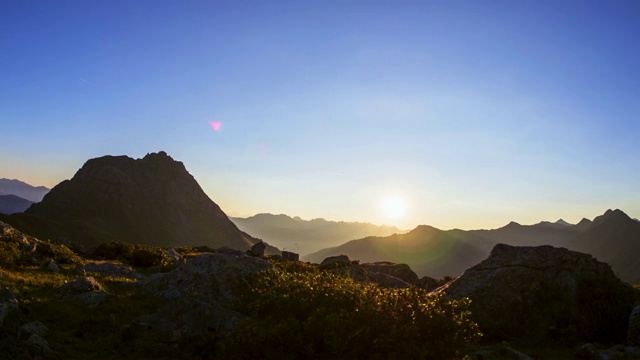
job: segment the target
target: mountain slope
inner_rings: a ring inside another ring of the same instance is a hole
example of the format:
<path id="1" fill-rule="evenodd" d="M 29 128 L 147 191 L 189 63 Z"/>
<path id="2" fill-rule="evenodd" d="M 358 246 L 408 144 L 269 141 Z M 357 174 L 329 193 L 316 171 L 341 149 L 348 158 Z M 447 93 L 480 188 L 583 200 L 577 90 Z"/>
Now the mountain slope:
<path id="1" fill-rule="evenodd" d="M 0 181 L 0 195 L 5 195 L 12 194 L 33 202 L 38 202 L 42 200 L 44 196 L 51 190 L 43 186 L 36 187 L 28 184 L 19 180 L 2 178 Z"/>
<path id="2" fill-rule="evenodd" d="M 493 243 L 481 236 L 460 230 L 443 231 L 430 226 L 422 225 L 405 234 L 396 234 L 385 237 L 369 237 L 351 241 L 339 246 L 322 250 L 304 257 L 305 261 L 320 263 L 325 257 L 343 254 L 363 262 L 388 261 L 407 264 L 420 276 L 426 275 L 437 278 L 447 275 L 457 276 L 469 267 L 484 259 L 491 250 Z"/>
<path id="3" fill-rule="evenodd" d="M 11 214 L 16 213 L 23 212 L 30 206 L 34 203 L 34 202 L 12 194 L 8 194 L 6 195 L 0 195 L 0 213 L 5 214 Z"/>
<path id="4" fill-rule="evenodd" d="M 368 223 L 327 221 L 323 219 L 304 220 L 298 217 L 292 217 L 282 214 L 278 215 L 268 214 L 258 214 L 248 218 L 230 218 L 242 230 L 266 241 L 282 249 L 293 251 L 302 254 L 308 254 L 326 247 L 336 246 L 349 240 L 372 236 L 385 236 L 401 232 L 398 228 L 390 226 L 379 226 Z"/>
<path id="5" fill-rule="evenodd" d="M 584 219 L 574 226 L 563 221 L 552 222 L 543 222 L 533 225 L 521 225 L 513 222 L 501 228 L 492 230 L 473 230 L 469 231 L 457 230 L 444 231 L 422 225 L 407 234 L 384 237 L 370 237 L 351 241 L 336 247 L 324 249 L 302 258 L 312 262 L 321 262 L 325 257 L 343 254 L 362 261 L 389 261 L 408 264 L 420 275 L 439 277 L 443 275 L 458 276 L 468 267 L 487 256 L 494 245 L 501 243 L 517 246 L 529 246 L 550 245 L 591 254 L 601 261 L 608 262 L 622 280 L 632 283 L 640 283 L 640 264 L 637 260 L 640 250 L 640 223 L 619 210 L 610 210 L 597 217 L 592 221 Z"/>
<path id="6" fill-rule="evenodd" d="M 602 215 L 595 218 L 588 229 L 567 243 L 567 247 L 573 250 L 584 252 L 594 255 L 598 260 L 609 263 L 617 274 L 624 280 L 636 284 L 640 284 L 640 263 L 637 258 L 640 254 L 640 222 L 636 221 L 620 210 L 609 210 Z"/>
<path id="7" fill-rule="evenodd" d="M 112 240 L 146 244 L 158 246 L 203 245 L 214 247 L 229 246 L 233 248 L 244 250 L 257 240 L 239 230 L 216 204 L 208 198 L 196 181 L 187 171 L 182 163 L 175 161 L 164 152 L 147 154 L 143 159 L 134 159 L 124 156 L 105 156 L 87 161 L 71 180 L 66 180 L 54 187 L 44 198 L 42 202 L 33 205 L 23 214 L 16 214 L 5 220 L 21 230 L 42 238 L 64 237 L 89 246 Z"/>
<path id="8" fill-rule="evenodd" d="M 584 229 L 579 227 L 561 222 L 543 222 L 533 225 L 521 225 L 515 222 L 512 222 L 501 228 L 490 230 L 472 230 L 468 232 L 477 234 L 491 240 L 495 243 L 503 243 L 516 246 L 537 246 L 542 245 L 565 246 L 566 242 L 579 234 Z"/>

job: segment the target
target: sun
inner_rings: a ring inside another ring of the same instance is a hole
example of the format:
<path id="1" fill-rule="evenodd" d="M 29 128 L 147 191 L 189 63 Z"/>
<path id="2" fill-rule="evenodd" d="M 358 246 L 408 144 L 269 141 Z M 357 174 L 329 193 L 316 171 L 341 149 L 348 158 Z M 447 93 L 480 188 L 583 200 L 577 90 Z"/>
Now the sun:
<path id="1" fill-rule="evenodd" d="M 395 196 L 390 196 L 383 199 L 381 205 L 381 209 L 385 216 L 389 219 L 395 220 L 403 218 L 406 212 L 406 207 L 407 209 L 406 203 L 401 197 Z"/>

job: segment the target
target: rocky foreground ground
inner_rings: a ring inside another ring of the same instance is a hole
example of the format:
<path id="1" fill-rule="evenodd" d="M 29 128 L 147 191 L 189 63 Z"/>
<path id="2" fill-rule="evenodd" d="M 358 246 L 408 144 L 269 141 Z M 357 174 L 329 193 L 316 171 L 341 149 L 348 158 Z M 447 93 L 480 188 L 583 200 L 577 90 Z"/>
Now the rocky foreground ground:
<path id="1" fill-rule="evenodd" d="M 105 259 L 72 251 L 73 245 L 35 239 L 2 223 L 0 238 L 0 332 L 0 352 L 7 358 L 97 359 L 116 358 L 218 358 L 262 354 L 264 358 L 323 358 L 386 358 L 401 351 L 393 344 L 381 345 L 387 336 L 402 339 L 416 329 L 426 332 L 432 331 L 433 314 L 425 310 L 408 310 L 412 306 L 447 310 L 452 324 L 457 327 L 451 337 L 464 333 L 458 341 L 432 351 L 427 345 L 422 352 L 403 352 L 415 358 L 439 358 L 443 353 L 449 358 L 494 359 L 564 358 L 603 359 L 640 359 L 640 308 L 636 308 L 636 293 L 633 287 L 619 280 L 608 265 L 598 261 L 589 255 L 550 246 L 528 247 L 497 245 L 488 258 L 455 279 L 419 278 L 407 265 L 384 262 L 361 264 L 344 256 L 329 257 L 320 264 L 305 264 L 295 260 L 295 254 L 286 253 L 287 261 L 276 256 L 265 257 L 259 245 L 247 252 L 225 248 L 133 249 L 131 253 L 155 259 L 144 266 L 132 267 L 124 259 L 136 259 L 134 255 Z M 406 299 L 404 305 L 375 308 L 365 301 L 374 291 L 378 299 Z M 281 339 L 277 327 L 288 326 L 314 338 L 299 338 L 294 332 Z M 288 274 L 271 278 L 266 292 L 255 278 L 264 273 Z M 328 343 L 316 342 L 323 336 L 342 343 L 322 354 Z M 370 311 L 379 323 L 368 324 L 371 319 L 353 317 L 359 311 Z M 376 324 L 398 330 L 399 334 L 373 331 Z M 251 300 L 251 291 L 261 296 L 277 302 L 271 303 Z M 290 314 L 277 312 L 281 304 L 288 304 Z M 360 324 L 349 330 L 355 318 Z M 484 335 L 479 337 L 472 329 L 479 329 Z M 270 320 L 266 326 L 258 317 Z M 327 288 L 319 292 L 313 286 Z M 305 328 L 305 324 L 313 324 L 313 329 Z M 136 258 L 141 265 L 146 258 Z M 335 299 L 346 296 L 339 304 Z M 360 292 L 362 298 L 350 295 Z"/>

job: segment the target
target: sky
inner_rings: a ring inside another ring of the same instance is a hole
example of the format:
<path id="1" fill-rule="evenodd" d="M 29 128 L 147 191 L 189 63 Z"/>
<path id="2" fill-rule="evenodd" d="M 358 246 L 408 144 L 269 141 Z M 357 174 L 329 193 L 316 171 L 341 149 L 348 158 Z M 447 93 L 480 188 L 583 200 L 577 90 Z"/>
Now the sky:
<path id="1" fill-rule="evenodd" d="M 424 223 L 443 229 L 498 228 L 513 220 L 525 225 L 560 218 L 573 223 L 618 208 L 635 218 L 640 214 L 640 1 L 529 1 L 408 1 L 315 0 L 303 1 L 38 1 L 0 0 L 0 176 L 51 187 L 70 177 L 89 159 L 106 155 L 126 155 L 137 158 L 162 150 L 185 165 L 207 194 L 230 216 L 246 216 L 267 212 L 294 216 L 395 225 L 407 230 Z"/>

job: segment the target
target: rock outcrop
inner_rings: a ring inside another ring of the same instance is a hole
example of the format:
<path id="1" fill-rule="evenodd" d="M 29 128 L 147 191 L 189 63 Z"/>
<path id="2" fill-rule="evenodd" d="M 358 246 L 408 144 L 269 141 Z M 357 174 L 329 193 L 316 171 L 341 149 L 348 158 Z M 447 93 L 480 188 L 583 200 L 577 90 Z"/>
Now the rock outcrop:
<path id="1" fill-rule="evenodd" d="M 158 273 L 151 276 L 148 282 L 142 285 L 142 290 L 151 295 L 171 299 L 171 304 L 161 309 L 156 313 L 143 316 L 130 325 L 132 336 L 150 336 L 166 343 L 174 343 L 190 347 L 211 344 L 234 328 L 245 316 L 229 308 L 237 298 L 240 287 L 248 286 L 244 279 L 261 271 L 274 267 L 267 261 L 257 257 L 248 256 L 240 252 L 229 251 L 220 253 L 203 254 L 187 260 L 184 264 L 167 273 Z"/>
<path id="2" fill-rule="evenodd" d="M 368 272 L 372 272 L 384 274 L 389 275 L 402 280 L 408 283 L 413 284 L 417 283 L 418 277 L 416 273 L 406 264 L 397 264 L 389 262 L 377 262 L 373 263 L 366 263 L 360 265 Z"/>
<path id="3" fill-rule="evenodd" d="M 598 261 L 590 255 L 550 246 L 520 247 L 497 244 L 487 259 L 469 269 L 461 276 L 436 291 L 446 293 L 448 298 L 456 299 L 467 297 L 472 300 L 471 311 L 488 340 L 503 340 L 515 337 L 527 337 L 531 339 L 548 339 L 572 341 L 582 340 L 609 343 L 624 343 L 626 339 L 627 324 L 634 302 L 633 288 L 618 279 L 608 265 Z"/>
<path id="4" fill-rule="evenodd" d="M 174 160 L 164 152 L 147 154 L 143 159 L 133 159 L 126 156 L 106 156 L 89 160 L 70 180 L 65 180 L 53 188 L 40 203 L 34 204 L 23 214 L 16 214 L 5 218 L 20 229 L 38 237 L 54 239 L 63 237 L 87 246 L 95 246 L 104 242 L 116 240 L 131 243 L 158 246 L 209 246 L 216 248 L 226 245 L 244 251 L 250 248 L 257 240 L 239 230 L 219 207 L 204 192 L 182 163 Z"/>

